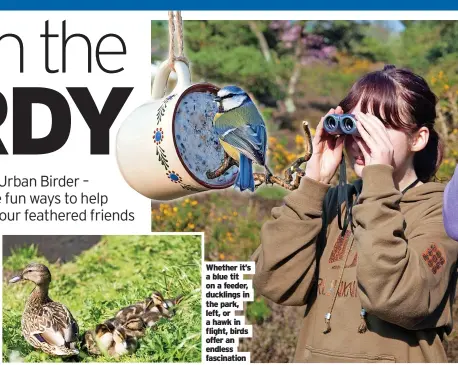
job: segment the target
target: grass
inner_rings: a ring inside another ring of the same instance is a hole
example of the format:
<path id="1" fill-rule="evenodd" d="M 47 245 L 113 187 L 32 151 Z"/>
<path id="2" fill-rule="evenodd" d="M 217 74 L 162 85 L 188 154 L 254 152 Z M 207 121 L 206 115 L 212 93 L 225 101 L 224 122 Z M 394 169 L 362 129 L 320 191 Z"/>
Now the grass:
<path id="1" fill-rule="evenodd" d="M 265 299 L 261 297 L 256 297 L 255 301 L 247 303 L 246 312 L 246 316 L 250 323 L 262 324 L 264 320 L 265 320 L 271 316 L 271 310 L 267 304 Z"/>
<path id="2" fill-rule="evenodd" d="M 64 265 L 51 264 L 38 255 L 36 247 L 32 246 L 17 250 L 4 260 L 4 273 L 20 272 L 26 264 L 32 261 L 44 263 L 49 266 L 53 279 L 50 288 L 50 298 L 66 305 L 77 320 L 82 334 L 88 329 L 93 329 L 95 325 L 113 316 L 120 308 L 148 297 L 153 290 L 160 290 L 166 298 L 184 294 L 185 298 L 177 308 L 177 314 L 170 320 L 161 320 L 155 329 L 149 329 L 145 337 L 139 339 L 140 347 L 134 354 L 123 356 L 117 359 L 102 356 L 94 357 L 81 352 L 81 362 L 201 362 L 201 236 L 176 236 L 106 236 L 96 245 Z M 8 284 L 4 278 L 3 287 L 3 362 L 9 362 L 13 357 L 26 362 L 48 362 L 63 361 L 58 357 L 52 357 L 34 349 L 25 340 L 21 334 L 21 317 L 25 302 L 33 287 L 31 283 Z"/>
<path id="3" fill-rule="evenodd" d="M 259 188 L 255 192 L 259 197 L 267 199 L 281 200 L 282 199 L 288 195 L 288 190 L 276 185 L 271 186 L 271 185 L 268 186 L 264 185 Z"/>

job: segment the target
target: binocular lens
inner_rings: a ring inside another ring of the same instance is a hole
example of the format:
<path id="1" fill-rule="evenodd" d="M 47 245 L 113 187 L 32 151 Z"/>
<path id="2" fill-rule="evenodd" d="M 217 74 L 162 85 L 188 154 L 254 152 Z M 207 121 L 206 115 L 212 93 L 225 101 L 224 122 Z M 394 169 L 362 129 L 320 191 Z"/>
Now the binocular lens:
<path id="1" fill-rule="evenodd" d="M 356 128 L 356 124 L 354 120 L 352 118 L 346 117 L 348 118 L 344 118 L 342 122 L 342 126 L 345 131 L 351 131 L 355 129 Z"/>
<path id="2" fill-rule="evenodd" d="M 357 128 L 355 116 L 351 114 L 333 114 L 327 116 L 324 121 L 324 128 L 327 133 L 334 135 L 346 134 L 351 135 L 359 135 Z"/>
<path id="3" fill-rule="evenodd" d="M 333 130 L 337 128 L 338 126 L 338 121 L 332 116 L 328 116 L 325 120 L 325 126 L 331 130 Z"/>

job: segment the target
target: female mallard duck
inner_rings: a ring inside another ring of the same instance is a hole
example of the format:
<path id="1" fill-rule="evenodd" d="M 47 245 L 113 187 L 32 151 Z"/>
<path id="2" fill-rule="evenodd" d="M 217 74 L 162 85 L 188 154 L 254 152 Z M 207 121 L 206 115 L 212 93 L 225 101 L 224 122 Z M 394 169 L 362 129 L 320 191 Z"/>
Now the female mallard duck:
<path id="1" fill-rule="evenodd" d="M 35 348 L 52 355 L 67 356 L 75 355 L 79 353 L 76 347 L 78 339 L 78 327 L 77 323 L 68 309 L 62 304 L 51 300 L 48 295 L 48 291 L 51 280 L 51 274 L 48 268 L 44 265 L 35 263 L 31 263 L 23 270 L 22 274 L 11 279 L 9 283 L 15 283 L 22 280 L 27 280 L 36 284 L 26 303 L 22 318 L 22 333 L 27 342 Z"/>

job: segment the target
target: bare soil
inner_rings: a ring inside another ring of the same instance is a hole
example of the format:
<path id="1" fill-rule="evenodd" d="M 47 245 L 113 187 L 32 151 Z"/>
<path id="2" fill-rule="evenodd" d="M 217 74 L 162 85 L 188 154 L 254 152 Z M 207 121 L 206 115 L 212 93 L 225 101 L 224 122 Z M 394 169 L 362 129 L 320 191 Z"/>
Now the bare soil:
<path id="1" fill-rule="evenodd" d="M 16 249 L 33 244 L 37 244 L 38 248 L 39 254 L 47 258 L 51 262 L 59 261 L 66 262 L 70 260 L 75 256 L 79 255 L 83 251 L 88 249 L 100 241 L 101 236 L 91 235 L 93 236 L 85 235 L 78 236 L 64 235 L 5 235 L 3 238 L 3 257 L 11 256 L 11 250 Z"/>

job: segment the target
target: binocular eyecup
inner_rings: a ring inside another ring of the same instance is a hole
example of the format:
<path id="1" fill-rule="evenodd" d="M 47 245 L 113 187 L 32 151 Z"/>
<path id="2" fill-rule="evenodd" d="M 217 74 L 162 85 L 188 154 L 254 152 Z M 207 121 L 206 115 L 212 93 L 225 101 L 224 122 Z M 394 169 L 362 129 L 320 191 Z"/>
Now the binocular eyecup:
<path id="1" fill-rule="evenodd" d="M 333 135 L 349 135 L 360 136 L 357 128 L 355 115 L 350 114 L 329 114 L 325 119 L 323 125 L 324 128 L 327 133 Z"/>

